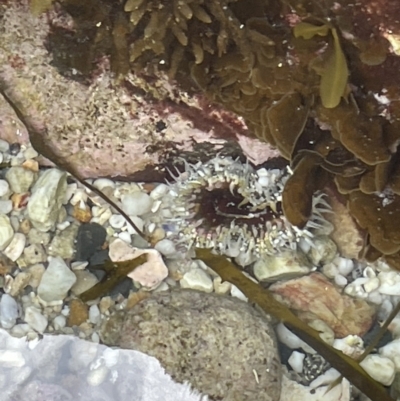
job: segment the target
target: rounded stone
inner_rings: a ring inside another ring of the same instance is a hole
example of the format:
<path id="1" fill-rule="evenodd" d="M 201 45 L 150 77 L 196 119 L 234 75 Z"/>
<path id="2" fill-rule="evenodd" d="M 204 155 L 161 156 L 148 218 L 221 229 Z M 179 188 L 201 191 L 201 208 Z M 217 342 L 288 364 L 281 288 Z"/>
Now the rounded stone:
<path id="1" fill-rule="evenodd" d="M 168 373 L 179 382 L 190 382 L 193 387 L 214 399 L 234 400 L 243 398 L 244 393 L 247 401 L 277 401 L 280 396 L 282 372 L 273 329 L 267 315 L 262 314 L 246 303 L 232 298 L 190 290 L 174 290 L 170 292 L 158 292 L 143 300 L 128 311 L 117 311 L 103 326 L 101 332 L 102 340 L 108 345 L 137 350 L 157 358 Z M 258 382 L 254 379 L 257 374 Z"/>
<path id="2" fill-rule="evenodd" d="M 7 172 L 5 176 L 11 188 L 14 193 L 24 193 L 28 192 L 35 179 L 36 174 L 32 171 L 19 166 L 15 166 L 10 168 Z"/>
<path id="3" fill-rule="evenodd" d="M 126 194 L 122 195 L 121 199 L 122 203 L 123 209 L 128 215 L 137 216 L 141 216 L 151 211 L 151 208 L 153 204 L 153 200 L 148 194 L 141 192 L 133 192 L 135 193 Z"/>
<path id="4" fill-rule="evenodd" d="M 3 196 L 7 194 L 10 188 L 8 182 L 5 180 L 1 179 L 0 182 L 0 196 Z"/>
<path id="5" fill-rule="evenodd" d="M 0 251 L 2 251 L 9 245 L 12 240 L 14 236 L 14 229 L 12 228 L 10 220 L 8 216 L 1 214 L 0 217 Z"/>

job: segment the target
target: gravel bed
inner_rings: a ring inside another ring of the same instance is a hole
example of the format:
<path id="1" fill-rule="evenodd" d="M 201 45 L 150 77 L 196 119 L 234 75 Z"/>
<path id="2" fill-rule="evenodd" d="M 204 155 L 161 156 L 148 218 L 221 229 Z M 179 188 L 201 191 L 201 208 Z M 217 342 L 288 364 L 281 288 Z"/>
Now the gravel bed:
<path id="1" fill-rule="evenodd" d="M 150 294 L 176 288 L 187 288 L 205 292 L 230 295 L 246 302 L 246 297 L 233 285 L 221 282 L 220 277 L 201 261 L 193 258 L 192 247 L 202 245 L 211 246 L 238 262 L 252 278 L 266 286 L 280 280 L 289 280 L 317 274 L 323 275 L 341 293 L 354 299 L 366 301 L 376 309 L 375 327 L 384 321 L 398 301 L 400 294 L 400 275 L 381 262 L 370 265 L 341 257 L 329 235 L 330 226 L 321 217 L 328 206 L 322 194 L 316 198 L 314 224 L 300 233 L 287 225 L 278 211 L 276 217 L 281 222 L 258 227 L 255 233 L 250 227 L 240 229 L 233 225 L 216 233 L 207 227 L 205 216 L 199 216 L 204 188 L 217 185 L 206 174 L 236 184 L 230 188 L 233 197 L 238 195 L 231 188 L 242 187 L 240 195 L 253 200 L 255 193 L 247 188 L 258 188 L 265 198 L 277 204 L 287 171 L 272 169 L 255 170 L 234 160 L 217 157 L 205 165 L 187 165 L 184 173 L 178 174 L 174 183 L 125 183 L 103 178 L 88 181 L 120 206 L 151 242 L 146 242 L 120 214 L 96 194 L 76 182 L 64 172 L 56 168 L 41 169 L 36 159 L 39 155 L 34 149 L 0 140 L 0 158 L 4 167 L 0 173 L 0 326 L 15 337 L 33 340 L 44 334 L 67 334 L 96 343 L 100 342 L 100 331 L 104 322 L 113 312 L 132 307 Z M 309 389 L 317 388 L 323 377 L 334 377 L 335 372 L 323 359 L 280 324 L 277 329 L 282 361 L 286 376 Z M 396 317 L 390 328 L 390 332 L 376 352 L 367 357 L 361 365 L 377 380 L 388 387 L 393 383 L 400 369 L 400 318 Z M 146 254 L 147 262 L 131 272 L 106 294 L 85 302 L 79 296 L 100 282 L 108 272 L 103 267 L 107 261 L 121 262 L 135 258 Z M 350 333 L 340 339 L 328 324 L 315 320 L 325 340 L 347 354 L 356 357 L 364 350 L 369 337 Z M 223 216 L 226 205 L 218 202 L 215 206 Z M 251 177 L 252 186 L 247 180 L 235 183 L 235 178 Z"/>

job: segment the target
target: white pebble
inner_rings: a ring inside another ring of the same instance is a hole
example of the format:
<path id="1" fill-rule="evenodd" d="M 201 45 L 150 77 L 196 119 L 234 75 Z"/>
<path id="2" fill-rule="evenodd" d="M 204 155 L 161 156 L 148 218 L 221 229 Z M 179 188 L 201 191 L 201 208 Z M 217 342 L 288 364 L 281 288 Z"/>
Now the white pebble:
<path id="1" fill-rule="evenodd" d="M 115 186 L 115 182 L 109 179 L 103 178 L 99 178 L 101 179 L 97 179 L 93 182 L 93 186 L 101 191 L 105 188 L 108 187 L 114 188 Z"/>
<path id="2" fill-rule="evenodd" d="M 86 203 L 87 201 L 88 196 L 84 189 L 80 188 L 77 188 L 74 193 L 72 197 L 69 202 L 74 206 L 80 202 L 82 201 Z"/>
<path id="3" fill-rule="evenodd" d="M 154 200 L 153 206 L 152 204 L 151 211 L 152 213 L 156 213 L 160 207 L 162 203 L 162 201 L 160 200 L 156 200 L 155 202 Z"/>
<path id="4" fill-rule="evenodd" d="M 210 293 L 213 291 L 213 283 L 209 275 L 203 270 L 199 268 L 195 268 L 184 274 L 183 278 L 179 281 L 182 288 L 189 288 Z"/>
<path id="5" fill-rule="evenodd" d="M 42 333 L 44 332 L 48 324 L 48 319 L 43 315 L 42 314 L 40 310 L 33 306 L 26 307 L 24 320 L 31 328 L 37 332 Z"/>
<path id="6" fill-rule="evenodd" d="M 13 208 L 12 201 L 10 200 L 0 200 L 0 214 L 7 214 L 11 212 Z"/>
<path id="7" fill-rule="evenodd" d="M 5 329 L 11 329 L 15 324 L 19 314 L 18 309 L 18 305 L 14 298 L 8 294 L 3 294 L 0 301 L 0 320 L 1 326 Z"/>
<path id="8" fill-rule="evenodd" d="M 343 287 L 347 285 L 348 281 L 345 277 L 340 274 L 339 274 L 335 276 L 334 280 L 337 285 Z"/>
<path id="9" fill-rule="evenodd" d="M 25 324 L 18 324 L 12 327 L 10 333 L 13 337 L 20 338 L 21 338 L 27 335 L 27 334 L 31 329 L 28 324 L 24 323 Z"/>
<path id="10" fill-rule="evenodd" d="M 235 285 L 231 285 L 230 291 L 230 295 L 233 297 L 240 299 L 242 301 L 247 302 L 248 300 L 248 299 L 244 293 L 237 287 Z"/>
<path id="11" fill-rule="evenodd" d="M 24 234 L 20 233 L 16 233 L 9 244 L 5 249 L 3 252 L 10 260 L 15 261 L 21 256 L 24 250 L 26 242 L 26 238 Z"/>
<path id="12" fill-rule="evenodd" d="M 303 369 L 303 363 L 305 356 L 305 354 L 297 351 L 293 351 L 291 355 L 288 360 L 289 365 L 291 366 L 294 371 L 298 373 L 302 373 Z"/>
<path id="13" fill-rule="evenodd" d="M 153 200 L 148 194 L 141 192 L 136 192 L 134 193 L 126 194 L 122 195 L 121 200 L 123 209 L 128 215 L 139 216 L 143 215 L 150 212 L 153 204 Z"/>
<path id="14" fill-rule="evenodd" d="M 96 324 L 100 323 L 101 319 L 101 316 L 100 311 L 97 305 L 91 305 L 89 309 L 89 319 L 91 323 Z"/>
<path id="15" fill-rule="evenodd" d="M 351 272 L 354 268 L 354 263 L 351 259 L 341 258 L 343 257 L 338 257 L 334 259 L 334 261 L 337 265 L 339 273 L 343 275 L 344 276 L 346 276 L 351 273 Z"/>
<path id="16" fill-rule="evenodd" d="M 66 220 L 66 221 L 57 224 L 56 227 L 59 231 L 63 231 L 64 230 L 71 225 L 71 222 Z"/>
<path id="17" fill-rule="evenodd" d="M 150 196 L 152 199 L 157 200 L 162 199 L 164 195 L 165 195 L 168 193 L 169 189 L 168 185 L 162 183 L 158 185 L 151 191 Z"/>
<path id="18" fill-rule="evenodd" d="M 298 337 L 281 323 L 279 323 L 276 328 L 277 337 L 278 337 L 280 341 L 292 349 L 301 348 L 306 352 L 310 353 L 315 354 L 315 351 L 307 344 Z"/>
<path id="19" fill-rule="evenodd" d="M 140 217 L 134 216 L 129 216 L 132 221 L 140 231 L 143 231 L 144 226 L 144 222 Z M 136 230 L 133 228 L 129 222 L 127 222 L 127 230 L 130 235 L 138 234 Z"/>
<path id="20" fill-rule="evenodd" d="M 38 295 L 43 301 L 47 302 L 58 301 L 64 299 L 68 292 L 76 281 L 77 280 L 75 274 L 71 271 L 62 258 L 58 257 L 52 257 L 46 270 L 41 279 L 38 289 Z"/>
<path id="21" fill-rule="evenodd" d="M 174 254 L 176 253 L 176 249 L 174 244 L 173 241 L 172 241 L 168 239 L 163 239 L 158 242 L 157 243 L 154 248 L 159 251 L 159 252 L 165 256 L 169 256 Z"/>
<path id="22" fill-rule="evenodd" d="M 99 216 L 91 218 L 91 223 L 97 223 L 101 225 L 103 225 L 109 220 L 112 215 L 110 208 L 106 208 Z"/>
<path id="23" fill-rule="evenodd" d="M 2 196 L 6 195 L 9 191 L 10 188 L 8 182 L 6 180 L 2 179 L 0 179 L 0 196 Z"/>
<path id="24" fill-rule="evenodd" d="M 363 277 L 371 278 L 375 278 L 376 277 L 376 273 L 374 269 L 372 267 L 368 266 L 363 270 Z"/>
<path id="25" fill-rule="evenodd" d="M 82 270 L 83 270 L 88 266 L 89 262 L 85 261 L 76 261 L 71 263 L 71 268 L 73 271 Z"/>
<path id="26" fill-rule="evenodd" d="M 14 231 L 11 225 L 11 223 L 9 217 L 5 215 L 0 215 L 0 251 L 3 251 L 10 243 L 13 238 L 14 234 Z"/>
<path id="27" fill-rule="evenodd" d="M 395 365 L 392 360 L 386 357 L 379 355 L 375 354 L 371 354 L 366 356 L 364 360 L 359 363 L 362 368 L 375 380 L 384 385 L 387 386 L 391 385 L 394 379 L 395 375 Z"/>
<path id="28" fill-rule="evenodd" d="M 372 277 L 374 278 L 370 278 L 364 285 L 364 288 L 367 293 L 369 293 L 379 288 L 380 284 L 380 282 L 378 278 L 376 277 Z"/>
<path id="29" fill-rule="evenodd" d="M 62 315 L 57 315 L 53 320 L 53 326 L 55 330 L 59 330 L 63 329 L 66 325 L 66 317 Z"/>
<path id="30" fill-rule="evenodd" d="M 122 215 L 117 214 L 113 214 L 110 218 L 109 220 L 109 224 L 115 229 L 120 229 L 126 224 L 126 220 L 125 219 Z"/>
<path id="31" fill-rule="evenodd" d="M 131 236 L 129 233 L 130 232 L 125 231 L 124 232 L 120 232 L 118 235 L 118 239 L 119 238 L 125 242 L 129 244 L 131 244 L 132 241 Z"/>
<path id="32" fill-rule="evenodd" d="M 381 356 L 387 357 L 391 359 L 394 362 L 396 371 L 400 373 L 400 339 L 395 339 L 395 340 L 387 344 L 383 347 L 379 349 L 379 352 Z"/>

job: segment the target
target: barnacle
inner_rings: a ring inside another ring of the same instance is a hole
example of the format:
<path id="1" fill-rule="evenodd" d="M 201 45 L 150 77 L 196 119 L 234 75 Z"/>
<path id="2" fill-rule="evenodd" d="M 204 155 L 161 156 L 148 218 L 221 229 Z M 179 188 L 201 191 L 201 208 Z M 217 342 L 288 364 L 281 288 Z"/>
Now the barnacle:
<path id="1" fill-rule="evenodd" d="M 264 168 L 256 170 L 250 165 L 231 158 L 218 156 L 204 163 L 200 162 L 193 165 L 185 162 L 185 171 L 175 177 L 175 182 L 170 184 L 171 192 L 162 200 L 165 208 L 162 218 L 166 231 L 188 250 L 193 247 L 202 248 L 212 248 L 222 254 L 236 258 L 241 265 L 246 265 L 263 255 L 273 255 L 286 250 L 296 250 L 299 242 L 303 241 L 312 246 L 312 239 L 315 233 L 328 233 L 332 229 L 330 224 L 323 215 L 330 210 L 323 193 L 316 193 L 311 200 L 311 208 L 308 221 L 301 230 L 288 222 L 282 211 L 282 192 L 286 182 L 290 176 L 290 169 Z"/>

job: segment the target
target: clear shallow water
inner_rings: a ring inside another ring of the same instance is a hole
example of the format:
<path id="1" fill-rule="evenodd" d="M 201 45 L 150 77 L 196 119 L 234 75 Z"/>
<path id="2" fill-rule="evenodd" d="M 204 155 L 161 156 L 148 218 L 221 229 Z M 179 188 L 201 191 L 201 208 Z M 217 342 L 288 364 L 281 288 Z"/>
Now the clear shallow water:
<path id="1" fill-rule="evenodd" d="M 177 384 L 165 372 L 157 360 L 138 351 L 114 349 L 106 346 L 82 340 L 73 336 L 59 335 L 55 336 L 44 335 L 42 339 L 28 342 L 25 338 L 13 338 L 6 331 L 0 329 L 0 401 L 67 401 L 71 400 L 100 401 L 126 401 L 130 400 L 141 401 L 206 401 L 206 398 L 196 394 L 186 385 Z"/>

